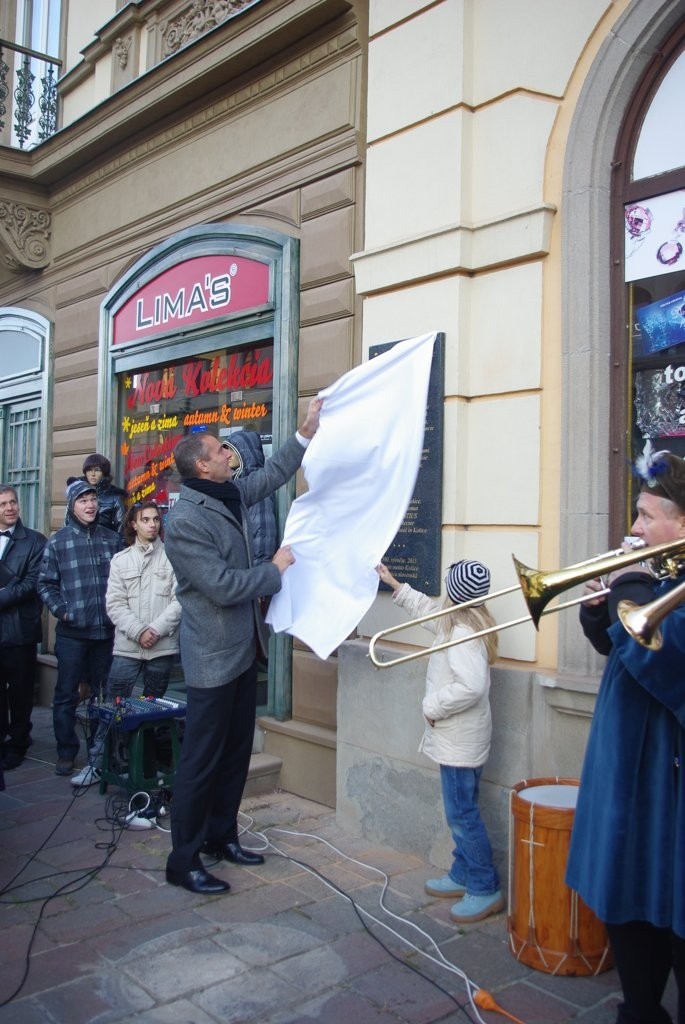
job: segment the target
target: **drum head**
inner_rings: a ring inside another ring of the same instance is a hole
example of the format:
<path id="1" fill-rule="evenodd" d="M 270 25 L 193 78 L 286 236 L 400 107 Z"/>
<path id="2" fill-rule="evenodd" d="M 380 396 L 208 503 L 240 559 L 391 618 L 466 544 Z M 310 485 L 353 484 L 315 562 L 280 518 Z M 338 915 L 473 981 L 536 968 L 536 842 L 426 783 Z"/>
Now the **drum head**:
<path id="1" fill-rule="evenodd" d="M 526 787 L 517 792 L 517 796 L 521 799 L 534 804 L 559 809 L 575 809 L 578 792 L 578 786 L 559 784 L 546 785 Z"/>

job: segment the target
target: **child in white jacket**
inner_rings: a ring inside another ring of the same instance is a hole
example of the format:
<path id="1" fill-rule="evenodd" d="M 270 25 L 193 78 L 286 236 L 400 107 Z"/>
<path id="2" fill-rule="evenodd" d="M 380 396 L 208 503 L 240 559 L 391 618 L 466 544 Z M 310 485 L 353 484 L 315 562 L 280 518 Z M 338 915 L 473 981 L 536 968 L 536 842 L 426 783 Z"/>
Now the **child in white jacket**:
<path id="1" fill-rule="evenodd" d="M 127 512 L 124 523 L 124 538 L 129 546 L 112 557 L 106 594 L 106 611 L 115 628 L 113 659 L 107 683 L 106 699 L 130 697 L 136 684 L 141 684 L 144 697 L 162 697 L 166 691 L 171 671 L 179 649 L 178 637 L 181 608 L 176 596 L 176 578 L 161 541 L 161 520 L 159 508 L 153 500 L 135 503 Z M 80 788 L 99 782 L 108 725 L 101 719 L 89 757 L 89 763 L 71 779 L 72 785 Z"/>
<path id="2" fill-rule="evenodd" d="M 445 815 L 455 843 L 452 866 L 445 876 L 427 881 L 424 888 L 430 895 L 458 899 L 451 909 L 451 918 L 459 924 L 479 921 L 503 909 L 504 902 L 488 836 L 478 805 L 479 784 L 483 766 L 489 754 L 492 727 L 489 699 L 490 667 L 497 655 L 496 631 L 485 636 L 431 654 L 428 663 L 425 694 L 422 706 L 426 727 L 419 749 L 439 765 Z M 481 562 L 463 560 L 450 565 L 445 580 L 447 594 L 443 607 L 455 607 L 452 612 L 425 623 L 425 627 L 435 633 L 434 646 L 495 626 L 494 620 L 482 601 L 490 589 L 490 572 Z M 409 613 L 412 618 L 424 616 L 441 608 L 438 602 L 400 582 L 382 564 L 376 567 L 381 580 L 393 589 L 395 602 Z M 474 605 L 461 609 L 460 605 L 474 601 Z"/>

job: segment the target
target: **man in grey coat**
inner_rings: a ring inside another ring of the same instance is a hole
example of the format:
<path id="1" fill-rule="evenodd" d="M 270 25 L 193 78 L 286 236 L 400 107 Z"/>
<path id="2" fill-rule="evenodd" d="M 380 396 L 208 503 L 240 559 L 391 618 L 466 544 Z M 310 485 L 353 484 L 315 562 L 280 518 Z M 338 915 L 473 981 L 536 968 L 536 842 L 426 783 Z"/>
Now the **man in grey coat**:
<path id="1" fill-rule="evenodd" d="M 312 399 L 300 430 L 259 470 L 233 483 L 229 449 L 210 433 L 191 434 L 179 441 L 173 454 L 182 482 L 179 499 L 168 514 L 165 530 L 165 548 L 177 578 L 177 596 L 182 608 L 180 646 L 187 691 L 187 706 L 184 739 L 175 778 L 171 814 L 172 849 L 167 860 L 166 880 L 194 892 L 215 894 L 228 891 L 230 884 L 207 873 L 199 852 L 234 863 L 255 864 L 264 862 L 262 856 L 242 848 L 238 841 L 237 817 L 249 766 L 255 722 L 258 643 L 264 646 L 266 628 L 260 614 L 258 598 L 280 591 L 282 574 L 295 559 L 288 547 L 279 548 L 271 561 L 253 565 L 247 508 L 274 492 L 298 470 L 307 444 L 318 428 L 321 400 Z"/>

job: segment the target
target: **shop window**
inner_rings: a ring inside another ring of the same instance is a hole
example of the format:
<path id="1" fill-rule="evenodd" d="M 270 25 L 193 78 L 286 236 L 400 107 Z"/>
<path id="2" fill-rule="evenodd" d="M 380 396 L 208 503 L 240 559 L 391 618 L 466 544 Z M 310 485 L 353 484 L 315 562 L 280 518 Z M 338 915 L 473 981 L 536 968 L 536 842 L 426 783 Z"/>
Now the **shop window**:
<path id="1" fill-rule="evenodd" d="M 178 441 L 189 433 L 210 431 L 231 446 L 234 472 L 245 475 L 273 451 L 273 344 L 210 351 L 181 360 L 148 366 L 120 376 L 118 389 L 120 406 L 118 447 L 123 467 L 124 485 L 130 503 L 153 499 L 159 507 L 163 525 L 169 510 L 178 498 L 181 482 L 172 453 Z M 270 498 L 249 510 L 253 539 L 252 550 L 255 561 L 271 560 L 277 546 L 276 509 L 274 500 Z M 269 699 L 267 665 L 260 661 L 257 685 L 258 706 L 266 707 Z"/>
<path id="2" fill-rule="evenodd" d="M 615 366 L 623 371 L 615 383 L 613 431 L 613 445 L 628 451 L 619 487 L 611 492 L 626 494 L 625 507 L 613 510 L 616 536 L 625 530 L 633 518 L 634 482 L 629 469 L 649 441 L 656 450 L 667 449 L 685 457 L 685 138 L 679 129 L 685 83 L 685 26 L 660 55 L 638 90 L 624 128 L 616 164 L 622 179 L 615 199 L 616 252 L 621 254 L 613 263 L 621 269 L 621 281 L 615 281 L 620 297 L 614 335 Z"/>
<path id="3" fill-rule="evenodd" d="M 99 387 L 98 450 L 112 453 L 117 483 L 125 487 L 129 503 L 149 499 L 160 505 L 163 523 L 181 491 L 173 453 L 179 440 L 190 433 L 210 431 L 236 450 L 232 461 L 245 475 L 283 443 L 296 427 L 298 335 L 298 242 L 289 236 L 244 225 L 207 224 L 188 229 L 169 238 L 141 256 L 104 299 Z M 257 695 L 259 713 L 286 719 L 291 710 L 290 636 L 283 634 L 270 637 L 268 659 L 260 659 Z M 249 509 L 253 561 L 272 559 L 296 485 L 292 478 L 272 498 Z"/>
<path id="4" fill-rule="evenodd" d="M 210 431 L 229 443 L 235 433 L 248 431 L 257 435 L 264 455 L 268 457 L 272 452 L 273 378 L 273 344 L 207 352 L 178 361 L 153 365 L 122 374 L 119 381 L 119 449 L 121 453 L 125 488 L 131 502 L 147 499 L 155 500 L 165 514 L 175 502 L 180 484 L 173 457 L 173 450 L 178 441 L 188 433 Z M 249 467 L 241 467 L 242 472 L 249 471 Z"/>
<path id="5" fill-rule="evenodd" d="M 640 179 L 682 167 L 685 162 L 685 141 L 682 134 L 680 113 L 685 93 L 685 51 L 677 57 L 665 76 L 650 104 L 642 124 L 635 149 L 632 173 L 633 179 Z"/>

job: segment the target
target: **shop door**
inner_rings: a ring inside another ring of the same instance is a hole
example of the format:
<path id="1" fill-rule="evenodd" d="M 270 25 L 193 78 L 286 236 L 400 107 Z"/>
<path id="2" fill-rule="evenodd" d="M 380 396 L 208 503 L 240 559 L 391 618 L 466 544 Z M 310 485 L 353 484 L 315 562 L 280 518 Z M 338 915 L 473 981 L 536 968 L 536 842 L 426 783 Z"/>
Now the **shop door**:
<path id="1" fill-rule="evenodd" d="M 39 395 L 18 401 L 0 404 L 0 482 L 13 486 L 18 491 L 22 522 L 31 528 L 40 529 L 39 502 L 41 420 L 41 403 Z"/>

